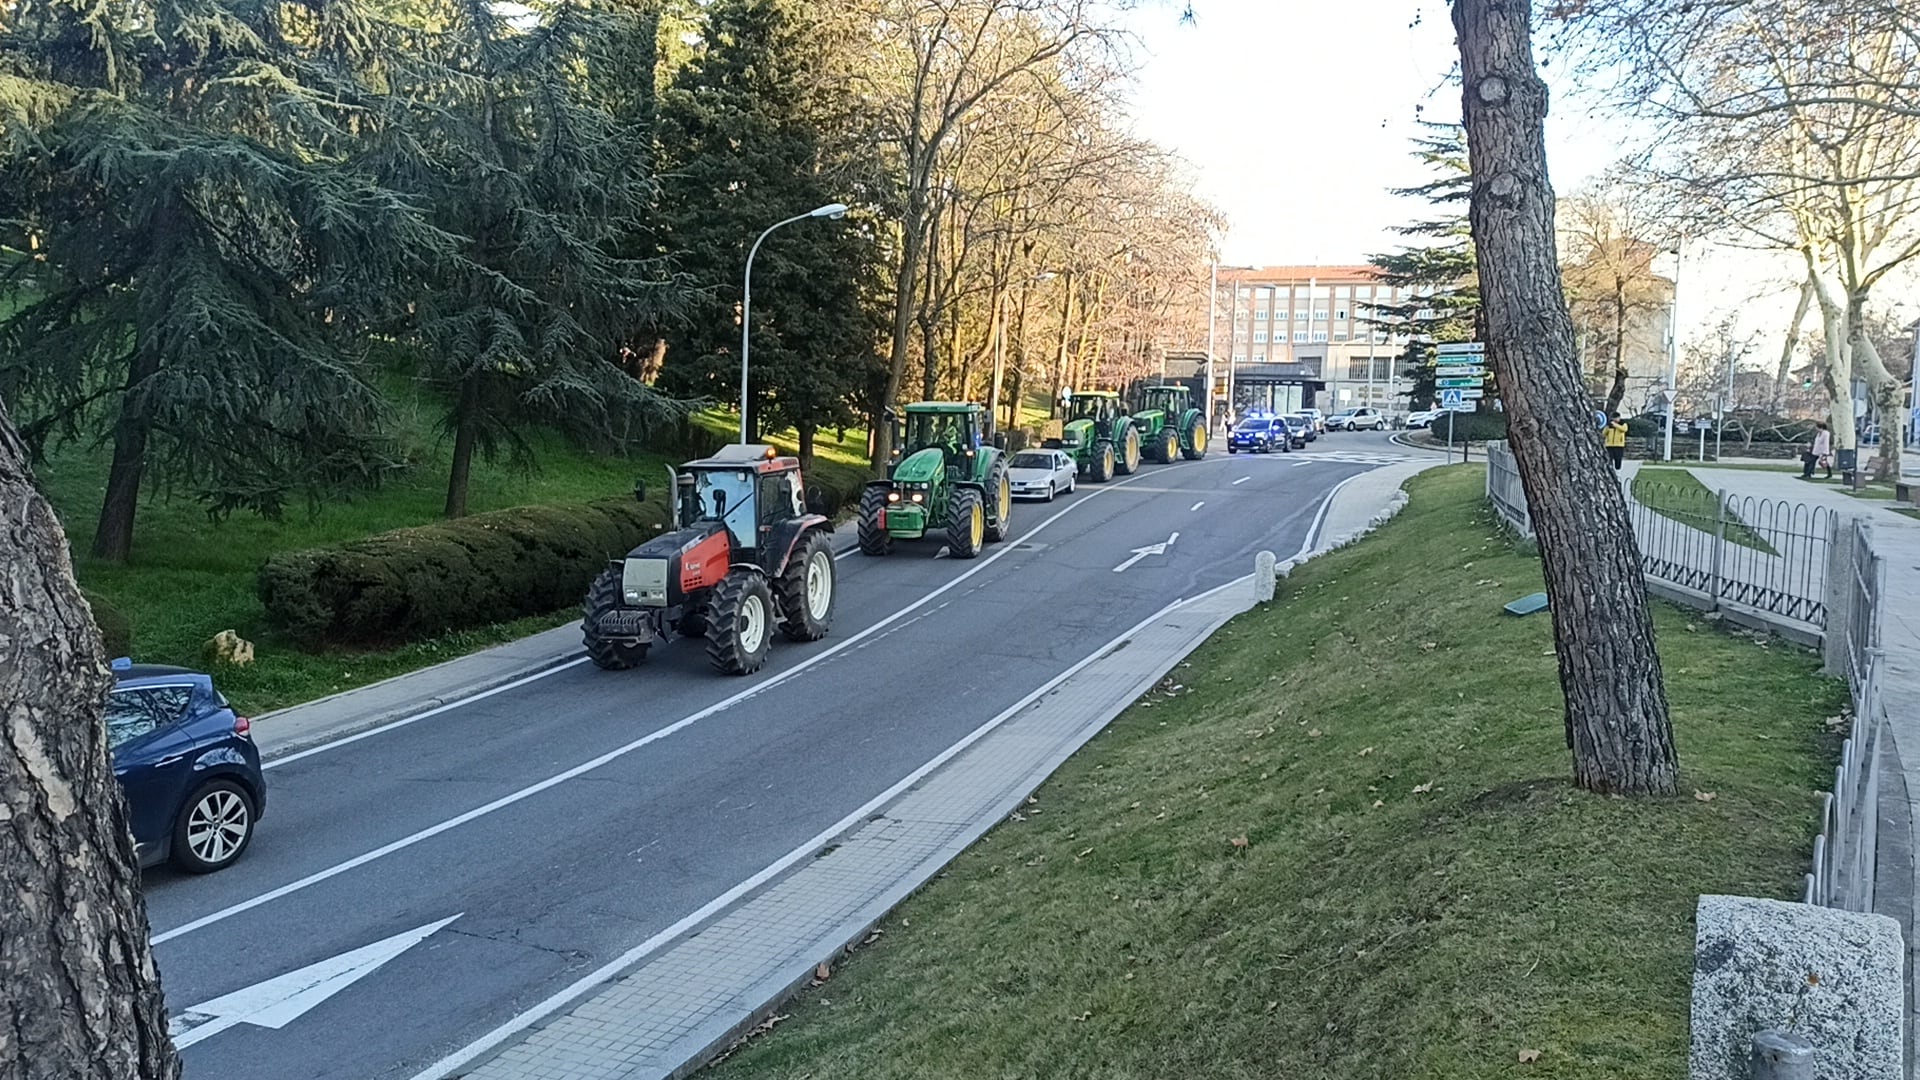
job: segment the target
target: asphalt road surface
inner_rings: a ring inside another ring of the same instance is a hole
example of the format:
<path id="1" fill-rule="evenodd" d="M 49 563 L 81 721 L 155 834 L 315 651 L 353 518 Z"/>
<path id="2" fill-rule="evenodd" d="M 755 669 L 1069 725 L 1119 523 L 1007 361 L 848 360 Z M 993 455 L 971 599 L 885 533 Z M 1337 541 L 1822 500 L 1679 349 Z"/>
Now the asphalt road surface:
<path id="1" fill-rule="evenodd" d="M 246 857 L 228 871 L 200 879 L 155 869 L 145 878 L 150 916 L 170 1012 L 218 1003 L 192 1016 L 185 1061 L 190 1080 L 402 1080 L 721 895 L 917 768 L 978 725 L 1159 608 L 1246 574 L 1262 548 L 1287 558 L 1301 548 L 1329 491 L 1350 475 L 1415 454 L 1371 433 L 1331 435 L 1289 455 L 1226 455 L 1218 445 L 1204 461 L 1156 465 L 1049 503 L 1018 503 L 1011 538 L 971 562 L 938 557 L 939 539 L 897 545 L 889 558 L 842 557 L 833 633 L 816 644 L 775 639 L 766 669 L 742 679 L 712 673 L 698 641 L 657 645 L 643 668 L 612 674 L 582 664 L 416 723 L 274 765 L 270 809 Z M 451 922 L 395 956 L 248 1022 L 232 1022 L 236 992 L 450 918 Z"/>

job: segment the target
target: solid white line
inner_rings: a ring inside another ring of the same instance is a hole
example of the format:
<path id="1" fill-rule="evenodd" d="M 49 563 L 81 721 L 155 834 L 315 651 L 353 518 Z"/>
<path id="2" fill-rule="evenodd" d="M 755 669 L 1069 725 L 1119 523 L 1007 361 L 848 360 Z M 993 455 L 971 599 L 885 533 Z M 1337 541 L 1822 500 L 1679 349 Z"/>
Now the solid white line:
<path id="1" fill-rule="evenodd" d="M 463 697 L 420 713 L 389 722 L 380 726 L 332 740 L 321 745 L 262 762 L 262 770 L 268 770 L 418 722 L 466 705 L 512 690 L 588 662 L 589 658 L 583 655 L 491 689 Z"/>
<path id="2" fill-rule="evenodd" d="M 1309 528 L 1301 548 L 1292 558 L 1292 562 L 1297 562 L 1309 555 L 1315 547 L 1317 535 L 1332 504 L 1339 491 L 1348 484 L 1367 474 L 1363 472 L 1345 478 L 1332 488 L 1323 499 Z"/>
<path id="3" fill-rule="evenodd" d="M 1232 481 L 1232 485 L 1238 485 L 1251 479 L 1250 475 Z"/>
<path id="4" fill-rule="evenodd" d="M 943 751 L 894 785 L 753 875 L 616 958 L 415 1075 L 411 1080 L 438 1080 L 556 1012 L 680 936 L 842 835 L 969 747 L 1150 624 L 1191 601 L 1183 598 L 1174 601 L 1103 645 Z M 1231 582 L 1193 598 L 1199 600 L 1235 583 Z"/>
<path id="5" fill-rule="evenodd" d="M 1206 504 L 1203 499 L 1202 501 L 1197 502 L 1190 508 L 1190 512 L 1196 511 Z"/>
<path id="6" fill-rule="evenodd" d="M 659 741 L 791 679 L 867 639 L 1018 550 L 1017 544 L 1008 543 L 970 568 L 896 612 L 786 670 L 666 726 L 566 770 L 456 816 L 299 879 L 152 936 L 151 943 L 156 946 L 325 881 L 500 810 L 612 762 L 654 742 Z M 1105 491 L 1117 489 L 1128 481 L 1119 481 L 1059 510 L 1023 536 L 1034 536 L 1078 507 L 1088 504 Z"/>

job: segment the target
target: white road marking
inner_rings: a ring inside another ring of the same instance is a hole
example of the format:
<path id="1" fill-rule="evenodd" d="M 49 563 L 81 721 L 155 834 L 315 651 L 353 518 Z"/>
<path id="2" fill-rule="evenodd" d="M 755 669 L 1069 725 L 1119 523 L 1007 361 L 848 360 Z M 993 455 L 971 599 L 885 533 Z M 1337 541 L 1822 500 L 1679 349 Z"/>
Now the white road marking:
<path id="1" fill-rule="evenodd" d="M 1246 482 L 1251 479 L 1251 476 L 1246 476 L 1232 481 L 1232 485 L 1238 485 Z"/>
<path id="2" fill-rule="evenodd" d="M 457 914 L 258 983 L 189 1008 L 169 1021 L 169 1033 L 176 1048 L 182 1050 L 241 1023 L 275 1029 L 281 1028 L 462 916 Z"/>
<path id="3" fill-rule="evenodd" d="M 1018 543 L 1007 543 L 957 576 L 881 620 L 757 684 L 603 754 L 465 812 L 341 862 L 152 936 L 151 943 L 156 946 L 303 890 L 505 808 L 592 771 L 698 723 L 789 680 L 872 637 L 1019 549 Z M 1034 536 L 1076 509 L 1129 482 L 1121 479 L 1061 509 L 1024 535 Z M 356 739 L 409 723 L 409 719 L 359 734 Z M 309 753 L 341 744 L 334 743 Z"/>
<path id="4" fill-rule="evenodd" d="M 1190 508 L 1190 512 L 1196 511 L 1205 505 L 1205 501 L 1203 500 L 1195 503 Z"/>
<path id="5" fill-rule="evenodd" d="M 816 855 L 827 844 L 861 823 L 885 805 L 1101 657 L 1182 605 L 1198 601 L 1234 585 L 1236 580 L 1189 599 L 1180 598 L 1126 630 L 968 734 L 880 794 L 749 877 L 626 952 L 415 1075 L 411 1080 L 440 1080 L 594 990 L 802 860 Z"/>
<path id="6" fill-rule="evenodd" d="M 1149 555 L 1161 555 L 1176 542 L 1180 534 L 1176 531 L 1171 534 L 1167 541 L 1134 549 L 1131 557 L 1112 569 L 1116 573 L 1123 572 Z"/>

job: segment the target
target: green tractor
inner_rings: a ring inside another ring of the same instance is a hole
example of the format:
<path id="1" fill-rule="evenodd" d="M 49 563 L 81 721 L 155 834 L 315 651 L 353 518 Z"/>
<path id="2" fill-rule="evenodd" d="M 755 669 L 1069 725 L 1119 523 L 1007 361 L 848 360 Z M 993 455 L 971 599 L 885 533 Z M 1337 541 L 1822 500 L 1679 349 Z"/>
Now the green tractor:
<path id="1" fill-rule="evenodd" d="M 1206 455 L 1208 440 L 1208 427 L 1203 411 L 1192 405 L 1190 388 L 1179 385 L 1145 386 L 1138 391 L 1141 407 L 1132 413 L 1131 419 L 1140 432 L 1144 457 L 1162 463 L 1171 463 L 1177 454 L 1189 460 L 1199 460 Z"/>
<path id="2" fill-rule="evenodd" d="M 1009 535 L 1012 501 L 1006 453 L 983 439 L 984 408 L 972 403 L 920 402 L 905 406 L 904 416 L 894 415 L 893 461 L 887 479 L 867 483 L 861 499 L 858 535 L 861 552 L 872 557 L 889 554 L 894 539 L 919 539 L 932 529 L 945 529 L 949 553 L 956 558 L 975 558 L 987 542 L 999 542 Z"/>
<path id="3" fill-rule="evenodd" d="M 1116 475 L 1129 475 L 1138 468 L 1142 457 L 1142 439 L 1133 419 L 1126 414 L 1118 394 L 1108 391 L 1084 391 L 1073 394 L 1068 400 L 1067 412 L 1059 437 L 1044 440 L 1046 448 L 1065 450 L 1076 459 L 1079 474 L 1097 483 L 1104 483 Z"/>

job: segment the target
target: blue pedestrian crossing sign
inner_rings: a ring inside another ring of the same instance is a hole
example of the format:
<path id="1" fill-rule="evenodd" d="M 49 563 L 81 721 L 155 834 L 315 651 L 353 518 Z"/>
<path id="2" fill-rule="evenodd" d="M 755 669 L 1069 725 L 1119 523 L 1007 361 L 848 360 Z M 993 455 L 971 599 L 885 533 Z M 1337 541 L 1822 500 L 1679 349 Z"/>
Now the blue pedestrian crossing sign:
<path id="1" fill-rule="evenodd" d="M 1443 409 L 1456 410 L 1463 408 L 1465 404 L 1462 391 L 1458 389 L 1442 389 L 1440 393 L 1440 404 Z"/>

